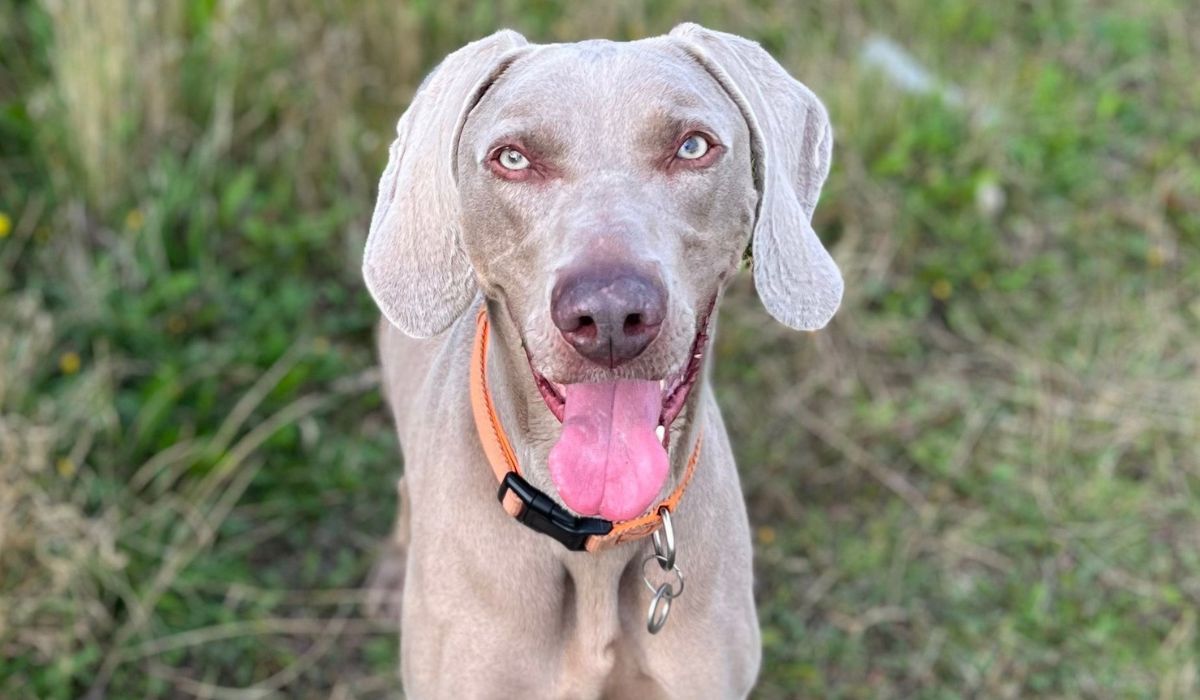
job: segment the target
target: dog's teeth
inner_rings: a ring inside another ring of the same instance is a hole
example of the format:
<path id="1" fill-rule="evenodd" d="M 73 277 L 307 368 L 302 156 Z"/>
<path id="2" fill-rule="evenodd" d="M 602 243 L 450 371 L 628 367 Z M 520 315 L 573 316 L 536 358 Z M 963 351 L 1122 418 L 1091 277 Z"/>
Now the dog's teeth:
<path id="1" fill-rule="evenodd" d="M 696 359 L 699 359 L 703 356 L 699 353 L 698 353 L 693 356 L 695 360 Z"/>
<path id="2" fill-rule="evenodd" d="M 656 429 L 656 433 L 657 437 L 660 442 L 664 439 L 665 433 L 665 426 L 659 425 Z"/>
<path id="3" fill-rule="evenodd" d="M 666 384 L 666 380 L 664 379 L 659 381 L 660 390 L 665 392 Z"/>

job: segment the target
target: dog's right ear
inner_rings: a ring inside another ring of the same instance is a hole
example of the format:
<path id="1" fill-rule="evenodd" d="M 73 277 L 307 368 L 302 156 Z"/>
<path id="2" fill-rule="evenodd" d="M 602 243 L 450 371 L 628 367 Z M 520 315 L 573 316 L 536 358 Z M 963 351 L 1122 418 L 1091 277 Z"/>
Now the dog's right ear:
<path id="1" fill-rule="evenodd" d="M 363 258 L 363 275 L 368 289 L 385 317 L 400 330 L 411 337 L 428 337 L 443 331 L 464 311 L 476 294 L 474 273 L 460 245 L 460 205 L 453 170 L 459 137 L 467 116 L 483 93 L 529 42 L 515 31 L 503 30 L 451 53 L 424 81 L 397 125 L 397 137 L 390 147 L 388 163 L 382 177 Z"/>

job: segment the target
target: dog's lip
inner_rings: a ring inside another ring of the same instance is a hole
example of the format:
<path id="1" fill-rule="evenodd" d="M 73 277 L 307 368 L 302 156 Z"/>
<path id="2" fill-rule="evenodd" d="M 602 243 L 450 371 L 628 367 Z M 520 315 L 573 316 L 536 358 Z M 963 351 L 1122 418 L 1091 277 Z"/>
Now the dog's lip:
<path id="1" fill-rule="evenodd" d="M 550 381 L 534 368 L 530 358 L 530 368 L 539 392 L 548 408 L 560 423 L 563 421 L 565 409 L 565 386 Z"/>
<path id="2" fill-rule="evenodd" d="M 692 389 L 699 377 L 709 337 L 709 323 L 715 303 L 715 297 L 697 323 L 697 332 L 690 347 L 689 357 L 683 368 L 664 378 L 658 378 L 662 392 L 662 407 L 659 419 L 660 436 L 665 448 L 669 442 L 667 432 L 684 407 Z M 566 387 L 562 384 L 551 381 L 535 368 L 532 357 L 527 355 L 531 372 L 544 403 L 559 422 L 563 421 L 566 405 L 565 397 Z"/>

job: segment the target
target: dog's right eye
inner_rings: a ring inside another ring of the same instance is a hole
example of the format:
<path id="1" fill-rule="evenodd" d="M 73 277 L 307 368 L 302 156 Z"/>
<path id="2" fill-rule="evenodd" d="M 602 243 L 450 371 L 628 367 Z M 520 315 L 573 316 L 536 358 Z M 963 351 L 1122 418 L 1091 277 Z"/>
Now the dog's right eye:
<path id="1" fill-rule="evenodd" d="M 530 162 L 524 154 L 512 148 L 505 148 L 499 152 L 496 158 L 502 167 L 508 170 L 515 171 L 525 170 L 530 166 Z"/>

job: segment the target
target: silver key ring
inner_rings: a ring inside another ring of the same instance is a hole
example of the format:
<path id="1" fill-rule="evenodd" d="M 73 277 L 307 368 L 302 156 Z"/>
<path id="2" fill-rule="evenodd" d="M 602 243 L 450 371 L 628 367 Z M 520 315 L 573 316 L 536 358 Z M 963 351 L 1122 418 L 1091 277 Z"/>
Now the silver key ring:
<path id="1" fill-rule="evenodd" d="M 659 565 L 665 567 L 663 559 L 656 554 L 650 554 L 642 561 L 642 572 L 644 584 L 653 593 L 658 594 L 665 585 L 667 589 L 666 595 L 671 598 L 678 598 L 684 592 L 684 575 L 677 565 L 670 570 L 675 574 L 678 584 L 678 589 L 676 589 L 668 582 L 660 585 L 656 587 L 650 580 L 645 571 L 646 564 L 653 559 L 658 561 Z"/>
<path id="2" fill-rule="evenodd" d="M 662 527 L 652 533 L 652 542 L 661 566 L 666 572 L 675 568 L 675 560 L 676 552 L 674 532 L 669 509 L 664 506 L 658 510 L 662 521 Z"/>
<path id="3" fill-rule="evenodd" d="M 672 597 L 670 583 L 663 583 L 654 593 L 649 606 L 647 620 L 647 629 L 652 634 L 657 634 L 664 626 L 670 613 Z"/>

